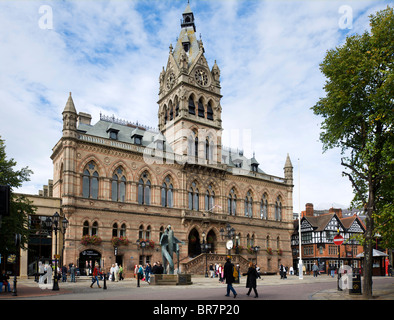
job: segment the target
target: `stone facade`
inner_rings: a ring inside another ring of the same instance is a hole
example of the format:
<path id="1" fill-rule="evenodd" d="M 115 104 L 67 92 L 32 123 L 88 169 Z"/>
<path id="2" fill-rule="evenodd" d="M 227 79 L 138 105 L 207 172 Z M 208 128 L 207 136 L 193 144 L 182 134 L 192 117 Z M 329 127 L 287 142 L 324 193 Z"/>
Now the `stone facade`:
<path id="1" fill-rule="evenodd" d="M 220 230 L 228 224 L 235 230 L 234 245 L 231 254 L 239 253 L 244 260 L 257 261 L 263 271 L 276 272 L 279 264 L 292 265 L 290 241 L 293 228 L 292 216 L 293 168 L 288 155 L 284 163 L 284 178 L 270 175 L 261 170 L 256 158 L 247 159 L 242 152 L 223 147 L 221 141 L 222 124 L 221 115 L 220 70 L 215 62 L 211 70 L 204 56 L 205 50 L 202 41 L 196 38 L 193 14 L 188 6 L 183 14 L 181 30 L 175 50 L 171 44 L 167 66 L 162 71 L 159 78 L 160 83 L 158 121 L 159 131 L 150 130 L 140 125 L 102 116 L 96 124 L 91 124 L 91 115 L 82 112 L 78 113 L 70 94 L 63 112 L 63 135 L 53 149 L 53 197 L 61 199 L 59 212 L 69 220 L 69 226 L 65 234 L 64 263 L 76 262 L 83 270 L 87 261 L 96 260 L 106 268 L 116 262 L 122 264 L 127 274 L 132 272 L 136 264 L 161 261 L 159 241 L 161 233 L 170 224 L 177 238 L 183 241 L 180 253 L 180 270 L 187 270 L 193 258 L 199 256 L 203 241 L 209 244 L 210 261 L 215 263 L 215 252 L 220 259 L 227 253 L 226 244 L 227 238 L 221 236 Z M 83 235 L 96 235 L 102 241 L 95 244 L 81 242 Z M 128 244 L 118 246 L 115 257 L 113 236 L 127 238 Z M 152 240 L 144 249 L 136 240 Z M 256 253 L 249 249 L 257 246 L 261 249 Z"/>

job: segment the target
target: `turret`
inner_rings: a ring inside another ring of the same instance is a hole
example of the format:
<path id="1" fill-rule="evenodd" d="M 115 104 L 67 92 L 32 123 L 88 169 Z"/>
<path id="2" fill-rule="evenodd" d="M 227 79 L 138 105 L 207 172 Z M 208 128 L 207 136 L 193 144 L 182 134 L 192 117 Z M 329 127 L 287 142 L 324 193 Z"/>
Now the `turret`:
<path id="1" fill-rule="evenodd" d="M 63 137 L 67 137 L 76 138 L 77 118 L 77 114 L 75 106 L 70 92 L 68 100 L 62 113 L 63 117 Z"/>

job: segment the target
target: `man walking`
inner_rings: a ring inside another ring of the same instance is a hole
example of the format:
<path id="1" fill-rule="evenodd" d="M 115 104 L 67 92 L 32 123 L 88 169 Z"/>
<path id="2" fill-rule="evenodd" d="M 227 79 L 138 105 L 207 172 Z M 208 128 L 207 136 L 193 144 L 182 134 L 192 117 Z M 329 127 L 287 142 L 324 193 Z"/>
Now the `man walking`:
<path id="1" fill-rule="evenodd" d="M 235 299 L 237 295 L 237 294 L 235 290 L 232 285 L 233 284 L 235 279 L 234 278 L 233 272 L 234 266 L 231 262 L 231 259 L 229 258 L 228 257 L 224 266 L 224 278 L 226 279 L 227 289 L 227 293 L 228 294 L 224 295 L 228 297 L 230 294 L 230 290 L 233 292 L 234 296 Z"/>
<path id="2" fill-rule="evenodd" d="M 96 261 L 95 266 L 93 271 L 92 280 L 92 284 L 89 286 L 92 288 L 94 283 L 97 282 L 98 287 L 101 288 L 101 286 L 99 284 L 98 274 L 102 274 L 101 273 L 99 270 L 99 266 L 97 262 Z"/>

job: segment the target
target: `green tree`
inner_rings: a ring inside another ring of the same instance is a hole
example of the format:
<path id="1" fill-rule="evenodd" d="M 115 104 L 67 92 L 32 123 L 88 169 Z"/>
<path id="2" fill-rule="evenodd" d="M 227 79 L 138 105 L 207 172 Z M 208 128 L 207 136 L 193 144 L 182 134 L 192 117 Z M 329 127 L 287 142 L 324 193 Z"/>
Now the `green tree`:
<path id="1" fill-rule="evenodd" d="M 11 253 L 18 253 L 20 248 L 25 248 L 28 241 L 29 232 L 28 221 L 29 215 L 34 214 L 36 209 L 32 204 L 25 196 L 14 194 L 13 189 L 22 186 L 22 182 L 29 181 L 30 174 L 33 172 L 26 167 L 19 170 L 15 170 L 16 162 L 12 159 L 6 160 L 5 143 L 0 136 L 0 185 L 7 185 L 11 187 L 10 216 L 3 217 L 0 229 L 0 251 L 4 257 Z M 15 239 L 16 235 L 20 235 L 20 242 L 19 247 L 15 247 Z"/>
<path id="2" fill-rule="evenodd" d="M 324 60 L 320 65 L 320 69 L 327 79 L 324 88 L 327 95 L 320 99 L 312 109 L 315 114 L 323 117 L 320 138 L 323 144 L 323 151 L 337 147 L 341 148 L 342 153 L 341 164 L 345 168 L 343 175 L 348 177 L 352 184 L 354 192 L 353 206 L 363 207 L 366 214 L 366 231 L 364 237 L 364 277 L 363 294 L 367 297 L 372 297 L 372 249 L 377 230 L 387 243 L 392 243 L 393 217 L 393 167 L 394 151 L 393 126 L 394 104 L 394 19 L 393 8 L 388 6 L 385 10 L 380 11 L 370 17 L 371 32 L 366 31 L 361 35 L 355 35 L 347 37 L 345 44 L 327 52 Z"/>

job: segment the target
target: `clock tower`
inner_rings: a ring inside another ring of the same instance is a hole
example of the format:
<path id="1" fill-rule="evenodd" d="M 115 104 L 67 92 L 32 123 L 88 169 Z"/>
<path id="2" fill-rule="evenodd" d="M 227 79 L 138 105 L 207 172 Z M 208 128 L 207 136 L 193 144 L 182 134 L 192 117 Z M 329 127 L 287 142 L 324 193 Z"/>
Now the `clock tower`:
<path id="1" fill-rule="evenodd" d="M 204 54 L 205 50 L 200 36 L 198 41 L 196 34 L 196 30 L 193 12 L 188 4 L 183 14 L 181 22 L 181 30 L 175 48 L 170 44 L 169 49 L 169 54 L 167 65 L 160 74 L 159 105 L 158 119 L 160 132 L 165 136 L 167 141 L 174 153 L 187 156 L 188 162 L 197 162 L 201 164 L 212 164 L 221 163 L 221 138 L 222 126 L 221 115 L 220 70 L 216 63 L 210 69 Z"/>

